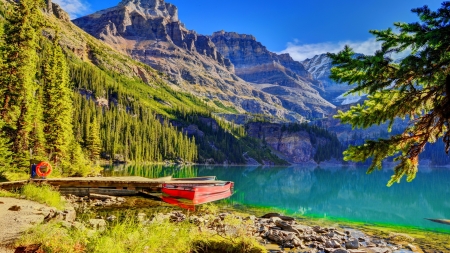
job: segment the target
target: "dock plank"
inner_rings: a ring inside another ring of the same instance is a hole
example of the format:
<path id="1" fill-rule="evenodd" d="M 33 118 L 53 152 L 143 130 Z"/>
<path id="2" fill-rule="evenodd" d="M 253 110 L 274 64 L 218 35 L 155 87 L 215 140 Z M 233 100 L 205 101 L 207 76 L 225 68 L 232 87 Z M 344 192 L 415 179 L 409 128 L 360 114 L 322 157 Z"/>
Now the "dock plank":
<path id="1" fill-rule="evenodd" d="M 116 191 L 112 190 L 108 192 L 120 192 L 120 190 L 124 190 L 123 192 L 129 191 L 133 193 L 138 191 L 143 192 L 161 192 L 162 186 L 163 184 L 167 183 L 179 185 L 197 185 L 201 184 L 208 185 L 225 183 L 225 181 L 219 181 L 215 180 L 207 181 L 191 181 L 179 179 L 173 181 L 171 176 L 159 178 L 148 178 L 136 176 L 127 176 L 125 177 L 80 177 L 60 178 L 34 179 L 11 182 L 6 182 L 0 183 L 0 189 L 11 190 L 20 188 L 29 182 L 40 183 L 45 183 L 56 187 L 62 192 L 78 192 L 74 189 L 78 187 L 80 192 L 93 192 L 93 189 L 105 189 L 104 191 L 109 191 L 107 189 L 115 189 Z"/>

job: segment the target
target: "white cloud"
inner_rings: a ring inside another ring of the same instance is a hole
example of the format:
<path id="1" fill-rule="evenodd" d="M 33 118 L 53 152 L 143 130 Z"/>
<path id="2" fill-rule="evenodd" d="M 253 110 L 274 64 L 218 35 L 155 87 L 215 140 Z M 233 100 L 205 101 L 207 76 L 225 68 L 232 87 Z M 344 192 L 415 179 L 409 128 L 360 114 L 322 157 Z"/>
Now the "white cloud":
<path id="1" fill-rule="evenodd" d="M 60 5 L 62 9 L 69 13 L 69 14 L 72 19 L 87 14 L 89 11 L 89 4 L 84 0 L 54 0 L 52 1 Z"/>
<path id="2" fill-rule="evenodd" d="M 358 42 L 353 41 L 349 41 L 335 42 L 337 43 L 330 42 L 311 44 L 299 44 L 298 40 L 294 40 L 294 42 L 289 42 L 286 49 L 279 53 L 289 53 L 294 60 L 301 61 L 314 56 L 326 53 L 336 53 L 342 50 L 345 45 L 349 45 L 356 53 L 361 53 L 367 55 L 372 55 L 377 50 L 381 49 L 381 42 L 376 41 L 374 38 L 367 39 L 369 40 Z"/>

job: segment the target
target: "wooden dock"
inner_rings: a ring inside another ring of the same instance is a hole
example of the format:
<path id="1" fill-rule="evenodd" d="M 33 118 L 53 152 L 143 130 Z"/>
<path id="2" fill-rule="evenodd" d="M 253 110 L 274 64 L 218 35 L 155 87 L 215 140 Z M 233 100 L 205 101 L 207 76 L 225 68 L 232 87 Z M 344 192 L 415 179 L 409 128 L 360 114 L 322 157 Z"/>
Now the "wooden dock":
<path id="1" fill-rule="evenodd" d="M 62 194 L 71 194 L 79 196 L 89 196 L 91 193 L 118 196 L 134 195 L 140 192 L 147 193 L 160 193 L 164 183 L 189 184 L 194 183 L 191 181 L 185 181 L 178 179 L 173 181 L 171 176 L 167 177 L 150 179 L 144 177 L 130 176 L 128 177 L 82 177 L 60 178 L 37 179 L 23 180 L 25 181 L 6 182 L 0 183 L 0 189 L 9 190 L 19 189 L 24 185 L 31 182 L 39 184 L 43 184 L 43 183 L 51 185 L 58 189 Z M 213 182 L 222 182 L 220 181 L 195 181 L 195 184 L 210 184 Z"/>

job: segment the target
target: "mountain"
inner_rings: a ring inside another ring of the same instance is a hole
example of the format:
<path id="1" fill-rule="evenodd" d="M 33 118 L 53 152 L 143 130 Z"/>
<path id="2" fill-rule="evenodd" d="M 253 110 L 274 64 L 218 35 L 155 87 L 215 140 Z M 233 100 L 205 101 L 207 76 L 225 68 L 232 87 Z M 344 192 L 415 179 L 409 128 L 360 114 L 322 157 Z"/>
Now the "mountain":
<path id="1" fill-rule="evenodd" d="M 322 98 L 318 90 L 322 90 L 323 86 L 319 81 L 315 80 L 302 63 L 293 60 L 289 54 L 278 54 L 271 52 L 251 35 L 240 34 L 233 32 L 220 31 L 213 34 L 211 38 L 220 53 L 234 64 L 236 75 L 245 80 L 252 83 L 258 89 L 273 95 L 280 99 L 285 107 L 309 118 L 319 118 L 329 114 L 334 111 L 334 105 Z"/>
<path id="2" fill-rule="evenodd" d="M 292 112 L 278 97 L 256 88 L 240 78 L 234 72 L 234 65 L 219 52 L 210 37 L 198 34 L 194 31 L 188 30 L 179 19 L 177 7 L 162 0 L 123 0 L 118 6 L 103 10 L 90 15 L 73 20 L 76 25 L 95 37 L 105 42 L 115 49 L 162 72 L 167 75 L 166 81 L 176 90 L 188 91 L 197 96 L 202 97 L 205 101 L 214 103 L 231 113 L 250 113 L 263 114 L 294 121 L 301 121 L 304 117 L 300 113 Z"/>
<path id="3" fill-rule="evenodd" d="M 330 58 L 325 54 L 320 54 L 322 55 L 317 55 L 310 59 L 307 59 L 301 62 L 302 64 L 311 75 L 314 80 L 321 83 L 322 87 L 321 94 L 327 101 L 329 101 L 335 105 L 344 105 L 348 104 L 355 103 L 361 100 L 361 96 L 352 95 L 344 96 L 344 92 L 345 93 L 354 87 L 344 84 L 339 84 L 330 79 L 329 77 L 331 73 L 332 63 Z"/>

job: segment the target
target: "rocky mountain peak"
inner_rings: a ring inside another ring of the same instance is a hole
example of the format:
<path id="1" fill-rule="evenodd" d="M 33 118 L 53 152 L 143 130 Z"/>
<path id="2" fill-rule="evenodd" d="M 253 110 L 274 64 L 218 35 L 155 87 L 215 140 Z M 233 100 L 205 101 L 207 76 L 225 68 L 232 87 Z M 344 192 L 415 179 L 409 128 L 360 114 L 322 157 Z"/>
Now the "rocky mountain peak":
<path id="1" fill-rule="evenodd" d="M 322 94 L 324 98 L 336 105 L 340 105 L 345 99 L 343 95 L 345 93 L 353 87 L 345 84 L 339 84 L 329 78 L 331 72 L 332 64 L 332 60 L 325 54 L 320 54 L 322 55 L 317 55 L 309 59 L 302 61 L 303 66 L 305 67 L 312 76 L 314 80 L 319 81 L 324 87 L 325 92 Z"/>
<path id="2" fill-rule="evenodd" d="M 147 18 L 162 17 L 169 19 L 173 22 L 178 22 L 178 11 L 177 7 L 173 4 L 167 3 L 163 0 L 122 0 L 118 5 L 118 7 L 125 7 L 131 10 L 131 11 L 135 11 L 139 13 L 143 16 Z"/>
<path id="3" fill-rule="evenodd" d="M 316 55 L 310 59 L 309 58 L 303 61 L 302 62 L 302 63 L 308 71 L 312 74 L 313 78 L 317 80 L 323 78 L 328 78 L 328 77 L 331 73 L 332 62 L 330 58 L 325 54 L 320 54 L 322 55 Z"/>
<path id="4" fill-rule="evenodd" d="M 296 61 L 288 54 L 278 54 L 271 52 L 260 42 L 258 42 L 254 36 L 232 32 L 219 31 L 214 33 L 211 38 L 220 54 L 229 59 L 235 67 L 235 74 L 246 81 L 253 83 L 254 87 L 279 98 L 285 107 L 302 115 L 309 117 L 321 117 L 329 114 L 334 110 L 334 106 L 327 101 L 323 99 L 319 93 L 323 88 L 320 83 L 313 80 L 311 75 L 300 62 Z"/>
<path id="5" fill-rule="evenodd" d="M 232 39 L 249 40 L 256 41 L 256 38 L 252 35 L 243 34 L 239 34 L 235 32 L 226 32 L 223 30 L 219 31 L 212 34 L 212 37 L 218 37 L 222 36 L 226 39 Z"/>

